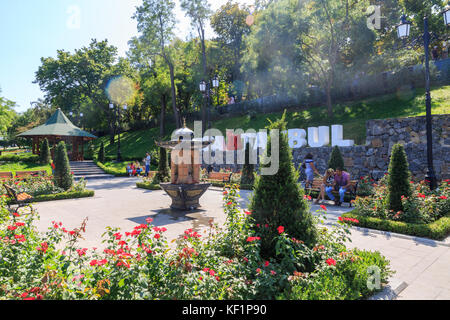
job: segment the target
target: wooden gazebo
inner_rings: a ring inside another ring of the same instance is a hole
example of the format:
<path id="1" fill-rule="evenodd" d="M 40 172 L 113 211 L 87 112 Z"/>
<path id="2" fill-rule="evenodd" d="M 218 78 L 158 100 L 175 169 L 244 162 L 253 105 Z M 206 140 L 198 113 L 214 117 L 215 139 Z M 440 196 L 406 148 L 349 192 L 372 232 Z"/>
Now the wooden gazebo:
<path id="1" fill-rule="evenodd" d="M 33 154 L 40 154 L 40 144 L 46 137 L 51 147 L 52 159 L 54 156 L 54 149 L 53 147 L 61 141 L 65 141 L 66 144 L 72 146 L 71 150 L 68 150 L 68 154 L 70 161 L 84 161 L 84 142 L 91 140 L 98 138 L 97 137 L 87 132 L 82 130 L 74 125 L 59 108 L 47 121 L 46 123 L 42 125 L 20 134 L 18 136 L 32 139 L 32 150 Z"/>

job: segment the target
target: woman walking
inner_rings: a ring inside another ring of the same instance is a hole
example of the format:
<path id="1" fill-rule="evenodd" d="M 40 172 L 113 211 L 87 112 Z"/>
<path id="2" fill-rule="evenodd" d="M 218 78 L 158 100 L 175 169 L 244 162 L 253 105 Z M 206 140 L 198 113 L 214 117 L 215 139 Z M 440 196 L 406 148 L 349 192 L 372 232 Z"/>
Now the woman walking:
<path id="1" fill-rule="evenodd" d="M 331 168 L 329 168 L 325 173 L 324 178 L 323 176 L 323 181 L 320 188 L 320 192 L 318 197 L 315 201 L 315 205 L 316 204 L 325 200 L 325 189 L 328 187 L 332 187 L 334 184 L 334 176 L 335 174 L 333 169 Z"/>
<path id="2" fill-rule="evenodd" d="M 314 164 L 313 156 L 310 152 L 305 156 L 305 160 L 303 166 L 305 170 L 306 177 L 306 181 L 305 186 L 307 188 L 312 186 L 314 178 L 314 173 L 315 173 L 320 176 L 319 172 L 317 170 Z"/>

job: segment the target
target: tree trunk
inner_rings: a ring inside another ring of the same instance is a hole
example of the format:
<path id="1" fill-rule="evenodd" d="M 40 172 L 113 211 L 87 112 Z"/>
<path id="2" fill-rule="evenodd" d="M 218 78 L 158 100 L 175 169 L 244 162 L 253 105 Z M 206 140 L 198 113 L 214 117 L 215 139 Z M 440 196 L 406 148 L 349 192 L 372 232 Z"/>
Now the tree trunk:
<path id="1" fill-rule="evenodd" d="M 327 83 L 326 90 L 327 106 L 327 110 L 329 119 L 333 119 L 333 109 L 332 105 L 331 90 L 331 81 L 328 81 Z"/>
<path id="2" fill-rule="evenodd" d="M 162 100 L 160 118 L 160 137 L 163 138 L 165 134 L 165 112 L 167 103 L 165 94 L 162 95 Z"/>
<path id="3" fill-rule="evenodd" d="M 175 84 L 174 67 L 172 63 L 166 60 L 169 66 L 171 83 L 171 89 L 172 105 L 174 114 L 175 122 L 177 129 L 181 127 L 181 123 L 179 114 L 176 103 L 176 93 Z"/>
<path id="4" fill-rule="evenodd" d="M 204 81 L 206 81 L 207 82 L 206 89 L 207 90 L 206 95 L 209 96 L 209 92 L 208 92 L 210 88 L 209 84 L 209 80 L 207 68 L 206 48 L 205 43 L 204 35 L 204 31 L 201 27 L 199 30 L 201 40 L 202 54 L 202 60 L 204 77 Z M 208 126 L 207 121 L 207 112 L 209 112 L 208 108 L 210 107 L 207 102 L 209 100 L 206 100 L 202 107 L 202 129 L 203 133 L 205 132 Z"/>

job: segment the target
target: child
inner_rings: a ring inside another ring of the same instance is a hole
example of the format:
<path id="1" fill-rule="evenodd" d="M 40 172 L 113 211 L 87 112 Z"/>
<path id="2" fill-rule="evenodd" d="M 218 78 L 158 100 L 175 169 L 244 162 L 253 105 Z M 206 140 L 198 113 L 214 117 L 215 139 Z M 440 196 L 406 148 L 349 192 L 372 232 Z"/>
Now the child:
<path id="1" fill-rule="evenodd" d="M 132 167 L 132 163 L 129 163 L 127 166 L 127 172 L 131 178 L 132 175 L 132 170 L 133 172 Z"/>

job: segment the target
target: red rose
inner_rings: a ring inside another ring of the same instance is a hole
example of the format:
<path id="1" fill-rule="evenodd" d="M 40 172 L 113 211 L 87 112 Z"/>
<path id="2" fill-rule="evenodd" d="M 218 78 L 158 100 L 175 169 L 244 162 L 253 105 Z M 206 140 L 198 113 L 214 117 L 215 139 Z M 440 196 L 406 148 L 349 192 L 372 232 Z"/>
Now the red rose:
<path id="1" fill-rule="evenodd" d="M 282 234 L 285 230 L 283 226 L 279 226 L 277 229 L 279 234 Z"/>
<path id="2" fill-rule="evenodd" d="M 331 266 L 332 265 L 336 265 L 336 261 L 334 259 L 330 258 L 326 260 L 326 263 Z"/>
<path id="3" fill-rule="evenodd" d="M 323 210 L 327 211 L 327 209 L 325 205 L 320 205 L 320 206 Z"/>

